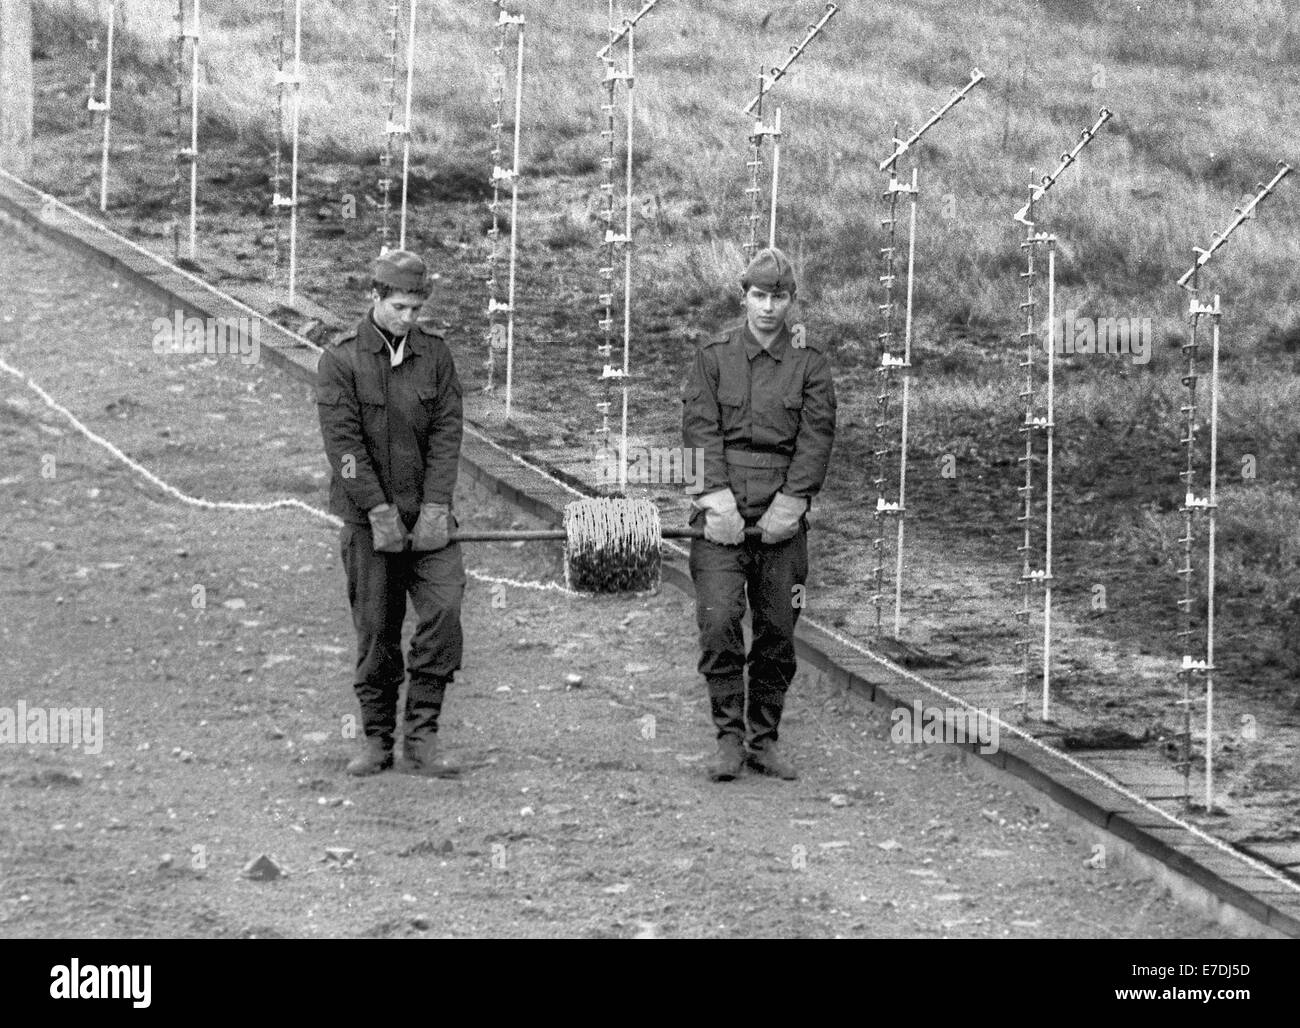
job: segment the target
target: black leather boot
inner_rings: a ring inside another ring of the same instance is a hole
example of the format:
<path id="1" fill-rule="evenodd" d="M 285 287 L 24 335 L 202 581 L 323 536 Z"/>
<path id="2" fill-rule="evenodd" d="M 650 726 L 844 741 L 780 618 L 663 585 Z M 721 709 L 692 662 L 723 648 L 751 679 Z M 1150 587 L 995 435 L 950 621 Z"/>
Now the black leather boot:
<path id="1" fill-rule="evenodd" d="M 743 683 L 728 682 L 722 683 L 710 683 L 709 688 L 712 719 L 717 732 L 717 752 L 707 766 L 708 777 L 713 781 L 731 781 L 740 774 L 745 760 L 744 736 L 745 732 Z"/>
<path id="2" fill-rule="evenodd" d="M 749 711 L 749 726 L 750 730 L 748 763 L 751 768 L 762 773 L 786 780 L 795 780 L 798 776 L 794 767 L 781 753 L 778 746 L 779 726 L 784 705 L 784 693 L 773 690 L 755 690 L 751 688 Z"/>
<path id="3" fill-rule="evenodd" d="M 393 742 L 391 736 L 386 739 L 377 735 L 364 735 L 359 752 L 346 766 L 346 773 L 355 776 L 367 776 L 376 774 L 393 767 Z"/>
<path id="4" fill-rule="evenodd" d="M 367 776 L 379 773 L 392 767 L 396 716 L 396 700 L 400 682 L 376 683 L 371 680 L 353 683 L 360 707 L 363 736 L 359 742 L 358 754 L 346 765 L 346 773 L 356 776 Z"/>
<path id="5" fill-rule="evenodd" d="M 440 754 L 437 736 L 439 718 L 445 694 L 447 680 L 440 677 L 412 674 L 408 682 L 404 729 L 404 749 L 407 771 L 429 777 L 453 777 L 459 774 L 459 768 Z"/>

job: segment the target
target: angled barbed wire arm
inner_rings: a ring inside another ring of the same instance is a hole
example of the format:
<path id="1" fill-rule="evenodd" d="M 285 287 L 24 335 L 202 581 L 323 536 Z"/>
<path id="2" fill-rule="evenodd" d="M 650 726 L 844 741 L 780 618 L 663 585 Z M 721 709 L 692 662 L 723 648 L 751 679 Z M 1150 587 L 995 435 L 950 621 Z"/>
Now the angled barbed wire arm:
<path id="1" fill-rule="evenodd" d="M 1279 159 L 1277 166 L 1279 170 L 1267 184 L 1257 183 L 1257 194 L 1245 205 L 1235 209 L 1236 215 L 1230 224 L 1204 249 L 1194 247 L 1197 257 L 1192 267 L 1177 280 L 1177 285 L 1186 289 L 1195 272 L 1206 264 L 1214 252 L 1220 248 L 1240 225 L 1254 216 L 1254 212 L 1260 203 L 1275 190 L 1280 182 L 1295 169 L 1284 161 Z"/>
<path id="2" fill-rule="evenodd" d="M 970 79 L 964 86 L 954 90 L 954 94 L 938 109 L 931 108 L 931 117 L 906 140 L 898 139 L 896 133 L 893 142 L 895 150 L 879 163 L 879 171 L 884 172 L 915 145 L 928 130 L 940 121 L 945 114 L 963 100 L 975 86 L 987 78 L 977 67 L 972 70 Z"/>
<path id="3" fill-rule="evenodd" d="M 616 31 L 611 30 L 611 37 L 609 41 L 596 55 L 599 60 L 605 60 L 617 44 L 629 36 L 636 26 L 638 22 L 656 6 L 659 0 L 646 0 L 644 6 L 634 15 L 630 18 L 625 18 L 620 29 Z"/>
<path id="4" fill-rule="evenodd" d="M 1039 185 L 1035 186 L 1032 198 L 1012 218 L 1023 225 L 1033 224 L 1026 220 L 1032 204 L 1043 198 L 1064 171 L 1075 162 L 1082 151 L 1093 139 L 1102 126 L 1112 117 L 1112 112 L 1103 106 L 1095 123 L 1091 126 L 1082 130 L 1079 139 L 1073 148 L 1061 156 L 1059 165 L 1050 173 L 1044 176 Z"/>
<path id="5" fill-rule="evenodd" d="M 759 92 L 743 109 L 743 113 L 750 114 L 761 101 L 765 93 L 771 90 L 786 73 L 791 64 L 800 56 L 816 36 L 820 33 L 839 10 L 836 3 L 826 3 L 824 13 L 818 22 L 808 26 L 806 33 L 802 40 L 790 46 L 786 59 L 772 69 L 772 74 L 763 80 Z"/>

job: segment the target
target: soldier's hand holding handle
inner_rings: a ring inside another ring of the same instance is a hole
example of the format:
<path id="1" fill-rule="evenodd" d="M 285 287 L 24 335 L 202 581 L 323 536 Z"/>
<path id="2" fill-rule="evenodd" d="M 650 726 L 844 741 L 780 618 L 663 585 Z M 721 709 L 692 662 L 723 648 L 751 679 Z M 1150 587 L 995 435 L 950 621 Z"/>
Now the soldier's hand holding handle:
<path id="1" fill-rule="evenodd" d="M 732 546 L 738 545 L 744 541 L 744 522 L 738 511 L 736 498 L 730 488 L 724 488 L 701 496 L 693 502 L 693 506 L 706 512 L 704 532 L 705 539 L 716 544 Z"/>
<path id="2" fill-rule="evenodd" d="M 448 546 L 450 538 L 450 505 L 434 503 L 425 503 L 421 507 L 419 516 L 412 532 L 411 541 L 412 551 L 436 551 Z"/>
<path id="3" fill-rule="evenodd" d="M 406 532 L 396 505 L 385 503 L 372 508 L 367 514 L 372 530 L 374 552 L 379 553 L 399 553 L 404 551 L 406 542 Z"/>
<path id="4" fill-rule="evenodd" d="M 758 526 L 762 531 L 761 540 L 765 545 L 783 542 L 793 538 L 798 529 L 801 518 L 808 508 L 807 498 L 789 496 L 778 492 L 767 509 L 758 522 Z"/>

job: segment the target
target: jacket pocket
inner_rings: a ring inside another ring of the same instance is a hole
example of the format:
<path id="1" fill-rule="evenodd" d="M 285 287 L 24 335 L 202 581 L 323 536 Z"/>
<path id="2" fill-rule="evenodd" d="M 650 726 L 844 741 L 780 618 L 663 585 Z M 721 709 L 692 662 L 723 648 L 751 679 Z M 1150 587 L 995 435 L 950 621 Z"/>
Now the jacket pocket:
<path id="1" fill-rule="evenodd" d="M 754 431 L 753 436 L 755 443 L 762 446 L 785 446 L 793 443 L 799 428 L 803 403 L 802 390 L 798 388 L 767 397 L 753 412 Z"/>
<path id="2" fill-rule="evenodd" d="M 746 391 L 734 385 L 726 386 L 719 386 L 717 400 L 720 420 L 724 435 L 743 432 L 744 408 L 747 401 Z"/>
<path id="3" fill-rule="evenodd" d="M 776 413 L 777 429 L 779 435 L 792 441 L 797 434 L 801 421 L 802 411 L 804 403 L 802 388 L 797 388 L 783 395 L 781 409 Z"/>
<path id="4" fill-rule="evenodd" d="M 357 393 L 359 401 L 365 406 L 386 406 L 386 397 L 382 384 L 369 382 L 360 378 L 357 383 Z"/>

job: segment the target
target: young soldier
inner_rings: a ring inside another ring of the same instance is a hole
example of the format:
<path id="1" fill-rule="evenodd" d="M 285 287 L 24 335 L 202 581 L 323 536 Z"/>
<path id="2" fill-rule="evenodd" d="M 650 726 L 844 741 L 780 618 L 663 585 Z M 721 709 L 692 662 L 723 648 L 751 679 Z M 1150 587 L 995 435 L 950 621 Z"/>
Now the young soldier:
<path id="1" fill-rule="evenodd" d="M 353 775 L 372 775 L 392 766 L 398 697 L 403 679 L 401 632 L 409 592 L 417 620 L 407 659 L 404 753 L 412 772 L 443 778 L 458 770 L 438 754 L 437 729 L 446 687 L 462 664 L 460 609 L 466 580 L 459 545 L 447 543 L 456 523 L 450 511 L 462 437 L 462 390 L 449 349 L 438 334 L 415 325 L 429 290 L 424 261 L 414 253 L 398 250 L 385 253 L 372 266 L 372 305 L 353 332 L 322 353 L 317 370 L 317 401 L 324 446 L 331 467 L 330 510 L 343 519 L 341 548 L 358 647 L 354 686 L 360 705 L 364 730 L 363 746 L 346 770 Z"/>
<path id="2" fill-rule="evenodd" d="M 683 392 L 683 446 L 704 450 L 704 472 L 692 508 L 691 524 L 704 523 L 704 538 L 691 541 L 690 568 L 696 590 L 701 656 L 698 667 L 707 682 L 719 747 L 708 771 L 715 782 L 734 779 L 747 759 L 753 769 L 789 780 L 798 775 L 776 746 L 785 695 L 796 668 L 793 636 L 807 574 L 806 510 L 825 479 L 834 436 L 836 405 L 831 369 L 822 344 L 804 337 L 802 325 L 794 335 L 785 320 L 797 289 L 793 267 L 783 251 L 770 247 L 757 253 L 743 276 L 745 319 L 699 345 Z M 753 641 L 745 654 L 741 624 L 747 601 L 752 614 Z M 745 535 L 751 525 L 761 529 L 761 535 Z"/>

